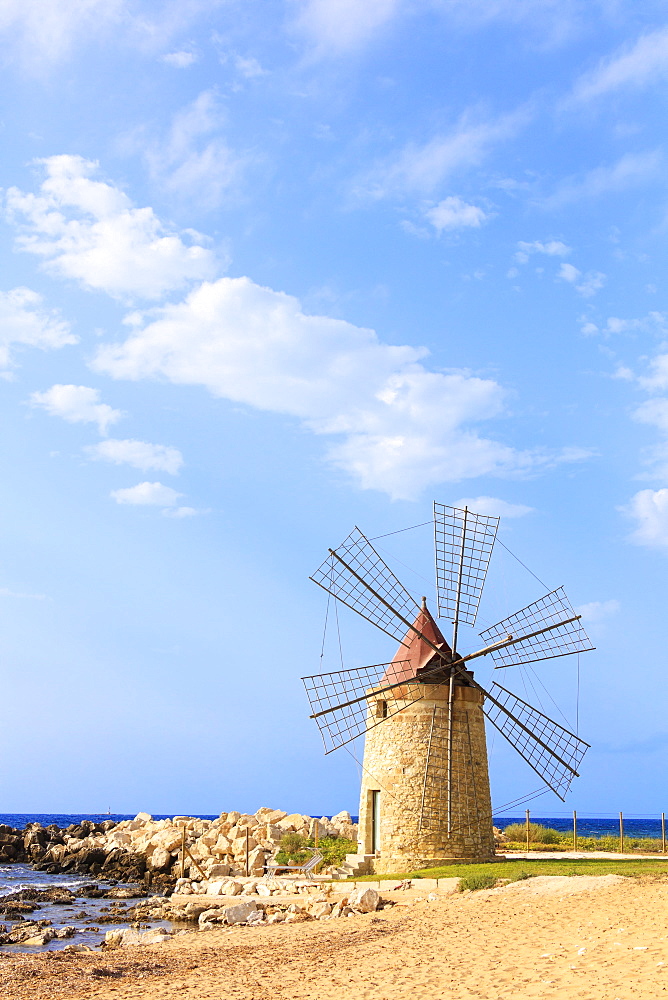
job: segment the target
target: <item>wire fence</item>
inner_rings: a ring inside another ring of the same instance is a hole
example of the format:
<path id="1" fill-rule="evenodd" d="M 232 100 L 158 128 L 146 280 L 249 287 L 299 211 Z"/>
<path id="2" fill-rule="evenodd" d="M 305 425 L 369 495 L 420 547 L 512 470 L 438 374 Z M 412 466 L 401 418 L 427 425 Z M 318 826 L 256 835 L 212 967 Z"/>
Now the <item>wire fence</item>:
<path id="1" fill-rule="evenodd" d="M 653 853 L 667 854 L 666 831 L 666 813 L 598 813 L 594 815 L 573 811 L 568 813 L 556 811 L 550 816 L 532 815 L 528 809 L 522 814 L 495 814 L 493 821 L 495 827 L 503 832 L 513 825 L 513 841 L 525 842 L 527 851 L 536 849 L 547 850 L 551 847 L 563 850 L 570 840 L 572 849 L 577 850 L 585 840 L 588 851 L 600 845 L 601 850 L 618 852 L 647 850 Z M 556 840 L 552 839 L 539 829 L 562 835 Z M 521 838 L 517 826 L 523 827 Z"/>

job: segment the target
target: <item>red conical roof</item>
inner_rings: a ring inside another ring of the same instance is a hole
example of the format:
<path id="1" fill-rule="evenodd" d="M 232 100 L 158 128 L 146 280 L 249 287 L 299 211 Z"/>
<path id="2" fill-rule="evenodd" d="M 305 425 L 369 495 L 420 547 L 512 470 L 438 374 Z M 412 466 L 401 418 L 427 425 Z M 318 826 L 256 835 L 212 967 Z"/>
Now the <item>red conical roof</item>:
<path id="1" fill-rule="evenodd" d="M 423 669 L 436 654 L 430 645 L 411 630 L 408 630 L 391 663 L 388 667 L 381 683 L 392 684 L 415 678 L 419 670 Z M 450 653 L 451 649 L 426 606 L 426 599 L 423 599 L 423 605 L 414 623 L 414 627 L 435 645 L 444 651 Z"/>

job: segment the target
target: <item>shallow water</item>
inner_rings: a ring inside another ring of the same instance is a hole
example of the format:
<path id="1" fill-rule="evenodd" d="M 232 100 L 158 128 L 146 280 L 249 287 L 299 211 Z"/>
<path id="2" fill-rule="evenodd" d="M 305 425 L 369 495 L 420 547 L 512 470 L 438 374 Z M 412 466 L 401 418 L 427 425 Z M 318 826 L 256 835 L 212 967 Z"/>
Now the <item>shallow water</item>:
<path id="1" fill-rule="evenodd" d="M 30 953 L 51 950 L 59 950 L 70 944 L 83 944 L 93 948 L 103 942 L 107 930 L 120 929 L 129 926 L 129 922 L 109 923 L 98 923 L 102 910 L 116 904 L 129 908 L 139 900 L 90 899 L 81 897 L 68 904 L 54 903 L 38 903 L 38 908 L 31 914 L 26 914 L 26 919 L 40 920 L 49 919 L 53 927 L 75 926 L 78 932 L 71 938 L 51 941 L 47 945 L 27 947 L 21 944 L 0 946 L 0 953 L 17 952 Z M 67 888 L 76 893 L 82 886 L 95 884 L 103 888 L 108 884 L 86 877 L 68 874 L 50 875 L 23 864 L 0 865 L 0 898 L 23 889 Z M 171 927 L 164 921 L 154 921 L 141 926 L 146 929 L 160 926 Z M 18 921 L 0 916 L 0 922 L 8 927 Z M 88 916 L 84 917 L 77 916 L 83 912 Z"/>

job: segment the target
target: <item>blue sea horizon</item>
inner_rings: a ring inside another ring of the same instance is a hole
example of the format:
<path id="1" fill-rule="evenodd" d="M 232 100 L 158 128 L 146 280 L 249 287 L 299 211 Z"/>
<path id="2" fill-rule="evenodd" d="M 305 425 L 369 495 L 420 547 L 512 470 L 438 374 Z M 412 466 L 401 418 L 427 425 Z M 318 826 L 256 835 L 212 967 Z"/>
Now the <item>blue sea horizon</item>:
<path id="1" fill-rule="evenodd" d="M 44 826 L 54 824 L 61 828 L 80 823 L 84 820 L 91 820 L 96 823 L 111 820 L 117 823 L 126 820 L 134 819 L 136 814 L 95 813 L 91 814 L 46 814 L 32 813 L 26 814 L 0 813 L 0 824 L 4 824 L 16 829 L 24 829 L 28 824 L 37 822 Z M 645 816 L 630 815 L 624 817 L 624 835 L 631 838 L 661 838 L 661 819 L 659 815 Z M 619 821 L 618 814 L 606 817 L 596 817 L 578 816 L 578 836 L 619 836 Z M 572 831 L 573 825 L 572 816 L 544 817 L 531 815 L 531 822 L 566 832 Z M 496 816 L 493 821 L 494 825 L 502 830 L 512 823 L 525 823 L 525 814 L 515 816 Z M 153 814 L 153 820 L 170 819 L 179 814 Z M 191 814 L 196 818 L 214 820 L 218 814 Z M 352 815 L 353 822 L 357 822 L 359 817 Z"/>

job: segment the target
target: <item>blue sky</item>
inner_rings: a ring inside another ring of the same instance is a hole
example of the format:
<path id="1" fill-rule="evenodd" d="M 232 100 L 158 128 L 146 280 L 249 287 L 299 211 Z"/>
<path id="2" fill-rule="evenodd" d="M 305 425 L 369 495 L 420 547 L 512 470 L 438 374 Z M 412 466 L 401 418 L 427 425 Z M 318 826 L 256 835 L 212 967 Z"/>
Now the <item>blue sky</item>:
<path id="1" fill-rule="evenodd" d="M 345 750 L 325 758 L 298 678 L 339 665 L 336 636 L 329 632 L 321 662 L 325 597 L 307 577 L 355 523 L 374 537 L 428 520 L 433 498 L 504 515 L 500 538 L 550 588 L 564 583 L 598 648 L 580 659 L 580 704 L 574 658 L 551 661 L 505 680 L 520 696 L 539 688 L 547 714 L 562 713 L 593 746 L 566 807 L 546 796 L 533 809 L 650 812 L 668 810 L 664 592 L 668 551 L 668 302 L 666 298 L 668 29 L 664 4 L 566 0 L 316 0 L 143 3 L 130 0 L 5 0 L 0 9 L 2 42 L 1 440 L 0 603 L 3 655 L 2 731 L 7 764 L 0 778 L 0 811 L 200 811 L 272 806 L 316 813 L 356 810 L 359 768 Z M 499 546 L 481 612 L 481 628 L 542 595 L 541 586 Z M 384 553 L 411 589 L 432 594 L 429 527 L 382 540 Z M 493 797 L 497 807 L 538 787 L 531 770 L 490 737 Z M 393 644 L 343 611 L 340 618 L 344 663 L 353 667 L 392 657 Z M 473 632 L 461 638 L 466 652 L 480 643 Z"/>

